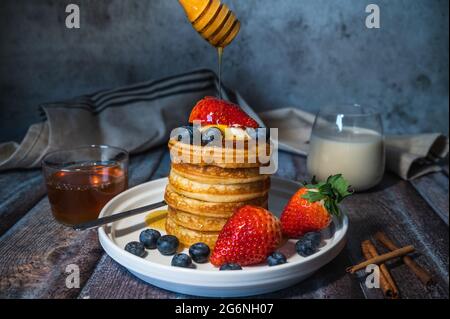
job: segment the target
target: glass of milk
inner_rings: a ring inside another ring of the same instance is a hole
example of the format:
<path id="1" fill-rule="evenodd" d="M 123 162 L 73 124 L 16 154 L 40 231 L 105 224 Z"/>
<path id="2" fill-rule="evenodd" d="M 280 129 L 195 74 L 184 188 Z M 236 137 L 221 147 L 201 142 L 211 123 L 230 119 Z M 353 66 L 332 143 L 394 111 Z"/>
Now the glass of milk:
<path id="1" fill-rule="evenodd" d="M 382 179 L 385 168 L 385 152 L 383 130 L 380 114 L 373 109 L 355 104 L 344 105 L 322 108 L 318 113 L 311 133 L 309 154 L 307 160 L 307 169 L 310 176 L 316 176 L 318 181 L 324 181 L 331 175 L 342 174 L 355 191 L 362 191 L 376 186 Z"/>

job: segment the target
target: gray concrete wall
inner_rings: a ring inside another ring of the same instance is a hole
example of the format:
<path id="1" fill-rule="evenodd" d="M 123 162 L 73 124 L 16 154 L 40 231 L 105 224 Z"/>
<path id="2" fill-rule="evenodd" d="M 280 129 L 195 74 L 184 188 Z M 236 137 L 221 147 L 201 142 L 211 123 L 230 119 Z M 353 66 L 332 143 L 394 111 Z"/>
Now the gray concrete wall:
<path id="1" fill-rule="evenodd" d="M 225 81 L 227 85 L 239 90 L 255 109 L 260 110 L 288 106 L 300 107 L 313 111 L 322 105 L 342 101 L 356 101 L 377 106 L 383 111 L 386 129 L 390 132 L 412 132 L 441 131 L 448 134 L 449 99 L 448 94 L 449 41 L 448 32 L 448 0 L 226 0 L 242 21 L 242 32 L 225 53 Z M 64 99 L 85 93 L 174 74 L 201 67 L 216 68 L 216 52 L 192 30 L 176 0 L 1 0 L 0 5 L 0 142 L 12 139 L 20 141 L 30 124 L 39 120 L 37 107 L 40 103 Z M 81 8 L 81 30 L 69 30 L 65 28 L 65 5 L 76 2 Z M 375 3 L 381 7 L 381 30 L 365 29 L 365 5 Z"/>

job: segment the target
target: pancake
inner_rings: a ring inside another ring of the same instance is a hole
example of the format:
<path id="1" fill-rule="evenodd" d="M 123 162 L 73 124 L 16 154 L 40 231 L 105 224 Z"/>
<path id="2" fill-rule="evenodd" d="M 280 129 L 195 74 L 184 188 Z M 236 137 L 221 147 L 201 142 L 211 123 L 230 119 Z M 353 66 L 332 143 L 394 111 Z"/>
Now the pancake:
<path id="1" fill-rule="evenodd" d="M 221 231 L 224 226 L 228 220 L 228 218 L 222 218 L 201 216 L 177 210 L 169 206 L 168 213 L 168 218 L 170 218 L 178 224 L 184 227 L 192 230 L 203 231 L 217 231 L 215 232 Z"/>
<path id="2" fill-rule="evenodd" d="M 171 168 L 176 174 L 193 181 L 209 184 L 233 184 L 248 183 L 265 180 L 269 175 L 261 175 L 259 172 L 259 168 L 237 168 L 233 169 L 214 166 L 204 166 L 189 164 L 172 164 Z"/>
<path id="3" fill-rule="evenodd" d="M 167 218 L 166 223 L 166 232 L 171 235 L 176 236 L 183 245 L 188 247 L 195 243 L 202 242 L 208 245 L 211 249 L 215 246 L 219 233 L 220 232 L 205 232 L 192 230 L 184 227 L 180 225 L 175 221 L 171 218 Z"/>
<path id="4" fill-rule="evenodd" d="M 270 152 L 271 145 L 263 143 L 265 147 L 261 149 L 259 146 L 254 144 L 250 145 L 244 144 L 241 148 L 231 147 L 225 147 L 205 146 L 185 144 L 174 139 L 171 139 L 168 145 L 170 150 L 171 158 L 173 163 L 188 163 L 198 165 L 211 165 L 226 168 L 252 168 L 264 166 L 269 164 L 270 156 L 266 155 Z"/>
<path id="5" fill-rule="evenodd" d="M 165 200 L 169 206 L 182 211 L 201 216 L 205 216 L 223 218 L 229 218 L 237 208 L 246 205 L 252 205 L 267 208 L 268 202 L 268 195 L 266 195 L 247 201 L 222 203 L 208 202 L 187 197 L 176 192 L 170 184 L 166 187 L 165 196 Z"/>
<path id="6" fill-rule="evenodd" d="M 187 197 L 209 202 L 217 202 L 221 203 L 232 202 L 241 202 L 264 196 L 268 193 L 270 186 L 270 179 L 267 175 L 264 180 L 249 183 L 239 184 L 209 184 L 193 181 L 177 174 L 174 170 L 171 170 L 169 177 L 169 182 L 176 192 Z"/>

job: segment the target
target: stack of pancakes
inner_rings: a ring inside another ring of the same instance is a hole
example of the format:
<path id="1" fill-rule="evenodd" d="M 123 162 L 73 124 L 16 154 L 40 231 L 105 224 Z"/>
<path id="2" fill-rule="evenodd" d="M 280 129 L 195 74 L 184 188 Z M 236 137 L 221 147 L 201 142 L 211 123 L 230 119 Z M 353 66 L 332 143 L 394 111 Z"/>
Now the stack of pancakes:
<path id="1" fill-rule="evenodd" d="M 248 163 L 248 153 L 244 157 L 244 161 L 224 161 L 220 155 L 211 156 L 207 161 L 205 156 L 195 164 L 179 163 L 173 159 L 178 157 L 174 155 L 182 149 L 188 148 L 191 159 L 194 153 L 208 151 L 208 147 L 185 144 L 172 139 L 168 144 L 171 150 L 172 162 L 168 185 L 165 194 L 165 200 L 169 206 L 166 227 L 167 233 L 176 236 L 183 244 L 188 246 L 198 242 L 203 242 L 213 248 L 220 232 L 227 221 L 236 209 L 244 205 L 254 205 L 267 208 L 268 202 L 268 194 L 270 186 L 270 176 L 260 174 L 260 162 Z M 230 151 L 224 148 L 224 152 Z"/>

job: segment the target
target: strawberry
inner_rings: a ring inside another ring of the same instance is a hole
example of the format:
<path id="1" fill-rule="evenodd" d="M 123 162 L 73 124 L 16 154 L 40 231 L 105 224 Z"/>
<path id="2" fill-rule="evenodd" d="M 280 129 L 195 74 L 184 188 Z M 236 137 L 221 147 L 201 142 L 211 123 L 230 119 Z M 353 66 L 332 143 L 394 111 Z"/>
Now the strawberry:
<path id="1" fill-rule="evenodd" d="M 201 122 L 201 125 L 217 125 L 236 126 L 254 128 L 258 128 L 259 126 L 257 122 L 248 115 L 237 105 L 227 101 L 218 99 L 214 97 L 206 97 L 199 101 L 193 109 L 190 115 L 189 122 L 192 123 L 196 120 Z"/>
<path id="2" fill-rule="evenodd" d="M 329 177 L 326 182 L 319 183 L 313 182 L 299 189 L 290 200 L 284 209 L 280 219 L 282 230 L 284 235 L 290 238 L 298 238 L 309 232 L 316 232 L 328 227 L 331 221 L 331 215 L 339 215 L 340 211 L 338 205 L 342 200 L 350 195 L 348 184 L 341 175 L 335 175 Z"/>
<path id="3" fill-rule="evenodd" d="M 210 259 L 211 263 L 216 266 L 220 266 L 226 263 L 236 263 L 242 266 L 257 264 L 265 261 L 268 256 L 275 251 L 280 244 L 282 239 L 281 229 L 279 220 L 267 210 L 261 207 L 247 205 L 240 208 L 232 215 L 221 231 Z"/>

